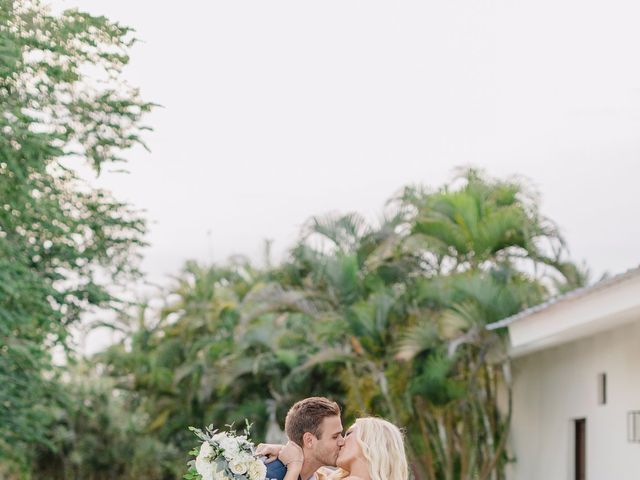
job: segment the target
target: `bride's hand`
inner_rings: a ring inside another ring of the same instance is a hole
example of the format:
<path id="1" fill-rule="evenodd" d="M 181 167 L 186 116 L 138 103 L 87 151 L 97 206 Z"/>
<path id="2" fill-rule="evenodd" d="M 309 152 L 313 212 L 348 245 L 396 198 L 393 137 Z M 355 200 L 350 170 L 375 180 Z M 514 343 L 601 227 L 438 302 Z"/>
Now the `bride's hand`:
<path id="1" fill-rule="evenodd" d="M 301 470 L 304 459 L 304 456 L 302 448 L 294 442 L 290 441 L 279 452 L 278 458 L 286 465 L 288 470 L 293 469 L 298 471 Z"/>
<path id="2" fill-rule="evenodd" d="M 258 456 L 264 456 L 267 458 L 263 461 L 266 463 L 270 463 L 277 459 L 280 452 L 284 447 L 283 445 L 279 444 L 272 444 L 260 443 L 257 447 L 255 453 Z"/>

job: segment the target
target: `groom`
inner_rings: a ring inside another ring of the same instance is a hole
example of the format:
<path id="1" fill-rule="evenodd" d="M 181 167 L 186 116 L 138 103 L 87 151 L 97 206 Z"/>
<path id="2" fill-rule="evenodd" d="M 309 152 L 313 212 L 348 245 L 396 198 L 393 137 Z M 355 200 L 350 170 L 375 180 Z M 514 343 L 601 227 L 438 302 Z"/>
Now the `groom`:
<path id="1" fill-rule="evenodd" d="M 338 404 L 324 397 L 310 397 L 295 403 L 288 412 L 285 421 L 285 432 L 290 441 L 294 442 L 302 448 L 304 455 L 304 459 L 300 473 L 300 480 L 317 480 L 316 471 L 323 466 L 335 466 L 339 450 L 344 444 L 344 439 L 342 435 L 343 428 L 340 416 L 341 412 Z M 287 470 L 285 465 L 278 459 L 267 464 L 267 479 L 283 480 Z"/>

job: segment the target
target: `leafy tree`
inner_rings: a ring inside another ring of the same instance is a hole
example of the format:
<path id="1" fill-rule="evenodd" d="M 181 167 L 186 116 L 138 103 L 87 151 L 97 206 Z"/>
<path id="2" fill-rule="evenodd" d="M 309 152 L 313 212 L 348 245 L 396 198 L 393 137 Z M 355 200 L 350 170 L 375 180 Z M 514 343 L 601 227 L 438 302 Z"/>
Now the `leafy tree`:
<path id="1" fill-rule="evenodd" d="M 189 261 L 173 288 L 167 294 L 167 304 L 157 313 L 123 318 L 119 324 L 128 341 L 111 347 L 94 358 L 116 382 L 114 387 L 128 394 L 133 406 L 139 405 L 148 420 L 146 430 L 181 453 L 191 448 L 194 436 L 185 429 L 189 425 L 199 426 L 212 423 L 221 426 L 246 419 L 252 422 L 254 440 L 264 439 L 269 421 L 269 403 L 273 400 L 281 415 L 292 402 L 314 391 L 326 394 L 335 386 L 328 376 L 308 374 L 290 377 L 291 371 L 302 362 L 306 351 L 317 348 L 306 337 L 306 324 L 299 314 L 284 316 L 274 313 L 272 299 L 283 299 L 281 288 L 271 280 L 269 271 L 255 269 L 244 259 L 237 257 L 226 265 L 204 267 Z M 300 299 L 289 297 L 287 306 L 295 305 Z"/>
<path id="2" fill-rule="evenodd" d="M 163 442 L 147 430 L 147 414 L 143 408 L 132 408 L 135 404 L 125 390 L 117 390 L 114 380 L 101 374 L 98 364 L 87 362 L 70 369 L 71 379 L 64 384 L 68 395 L 52 407 L 55 417 L 46 434 L 49 441 L 56 448 L 49 448 L 45 445 L 35 445 L 34 460 L 30 468 L 33 477 L 60 480 L 72 478 L 87 478 L 97 480 L 117 478 L 121 480 L 179 478 L 183 472 L 182 468 L 184 452 L 178 451 L 172 444 Z"/>
<path id="3" fill-rule="evenodd" d="M 148 314 L 143 310 L 137 317 L 123 316 L 121 326 L 129 341 L 109 347 L 105 352 L 96 356 L 96 361 L 104 366 L 108 374 L 117 380 L 116 388 L 138 395 L 149 422 L 146 429 L 164 441 L 186 447 L 193 437 L 185 428 L 190 425 L 202 426 L 218 419 L 225 421 L 228 417 L 220 418 L 220 390 L 226 383 L 225 376 L 228 370 L 219 368 L 234 352 L 234 329 L 238 320 L 238 304 L 253 283 L 252 273 L 247 263 L 237 263 L 226 268 L 204 268 L 190 261 L 168 294 L 168 302 L 160 312 Z"/>
<path id="4" fill-rule="evenodd" d="M 80 178 L 76 168 L 86 161 L 98 174 L 104 166 L 121 160 L 122 151 L 140 143 L 141 118 L 152 106 L 139 98 L 138 92 L 120 81 L 120 72 L 128 61 L 127 51 L 133 45 L 132 31 L 106 19 L 75 11 L 68 11 L 59 16 L 50 14 L 38 1 L 0 0 L 0 278 L 0 403 L 0 456 L 25 460 L 26 445 L 40 442 L 53 415 L 45 406 L 61 395 L 51 364 L 50 348 L 56 345 L 65 345 L 69 328 L 87 310 L 97 307 L 116 307 L 118 302 L 108 287 L 136 276 L 135 263 L 136 248 L 142 245 L 145 223 L 137 213 L 105 191 L 93 188 Z"/>

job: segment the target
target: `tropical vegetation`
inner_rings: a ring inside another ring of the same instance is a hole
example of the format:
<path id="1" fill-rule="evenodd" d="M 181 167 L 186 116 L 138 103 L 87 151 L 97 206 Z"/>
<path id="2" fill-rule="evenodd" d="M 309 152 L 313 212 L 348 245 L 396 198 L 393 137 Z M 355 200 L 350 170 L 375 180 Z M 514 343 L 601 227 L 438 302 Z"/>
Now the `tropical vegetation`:
<path id="1" fill-rule="evenodd" d="M 378 221 L 369 221 L 357 213 L 321 215 L 310 219 L 283 261 L 258 264 L 238 255 L 222 265 L 188 262 L 167 290 L 136 304 L 124 301 L 113 286 L 127 284 L 138 275 L 135 261 L 144 245 L 145 220 L 129 206 L 80 179 L 76 161 L 88 162 L 97 173 L 141 140 L 142 116 L 153 106 L 141 100 L 137 91 L 122 84 L 120 74 L 134 40 L 131 30 L 103 18 L 72 11 L 54 16 L 36 2 L 0 0 L 0 130 L 0 319 L 0 476 L 9 478 L 88 479 L 180 479 L 194 441 L 187 427 L 252 422 L 255 440 L 276 439 L 288 407 L 303 396 L 322 395 L 334 398 L 344 407 L 345 424 L 362 414 L 382 415 L 405 429 L 413 474 L 419 480 L 502 479 L 510 458 L 506 449 L 511 413 L 510 366 L 502 331 L 489 331 L 485 326 L 587 281 L 584 272 L 569 261 L 566 246 L 555 224 L 539 212 L 539 199 L 523 181 L 492 178 L 473 168 L 460 169 L 451 181 L 439 187 L 407 186 L 387 202 Z M 103 323 L 122 340 L 88 358 L 73 350 L 69 330 L 91 311 L 116 312 Z M 52 351 L 64 352 L 64 362 L 53 362 Z"/>

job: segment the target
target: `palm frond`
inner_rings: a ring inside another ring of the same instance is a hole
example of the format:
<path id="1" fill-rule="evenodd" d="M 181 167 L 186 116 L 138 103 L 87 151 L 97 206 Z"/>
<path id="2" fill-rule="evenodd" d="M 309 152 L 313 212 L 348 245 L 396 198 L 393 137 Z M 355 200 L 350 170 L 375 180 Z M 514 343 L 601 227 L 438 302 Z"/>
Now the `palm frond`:
<path id="1" fill-rule="evenodd" d="M 395 358 L 402 361 L 407 361 L 411 360 L 423 352 L 431 349 L 439 343 L 439 330 L 437 324 L 432 317 L 423 317 L 413 326 L 407 329 L 402 335 L 395 349 L 396 353 Z"/>
<path id="2" fill-rule="evenodd" d="M 352 352 L 342 349 L 334 348 L 324 350 L 308 357 L 305 362 L 291 371 L 289 376 L 293 376 L 320 365 L 330 364 L 343 363 L 353 360 L 355 358 Z"/>
<path id="3" fill-rule="evenodd" d="M 304 232 L 303 237 L 308 242 L 316 239 L 329 241 L 338 251 L 347 252 L 353 252 L 357 247 L 361 238 L 370 233 L 371 229 L 363 217 L 356 213 L 342 215 L 330 214 L 329 215 L 312 217 L 303 230 Z"/>
<path id="4" fill-rule="evenodd" d="M 240 325 L 245 326 L 254 319 L 261 315 L 271 312 L 292 311 L 303 313 L 310 316 L 316 315 L 318 310 L 314 304 L 309 298 L 309 294 L 303 290 L 286 289 L 278 283 L 259 283 L 245 296 L 239 307 L 241 314 Z"/>

